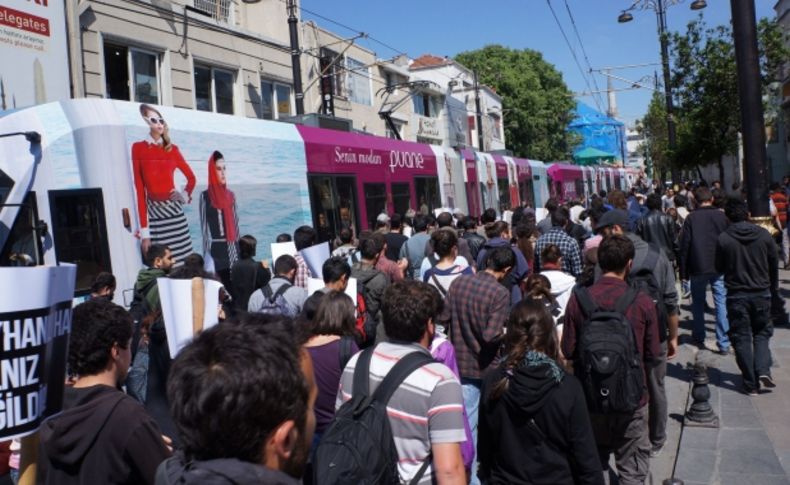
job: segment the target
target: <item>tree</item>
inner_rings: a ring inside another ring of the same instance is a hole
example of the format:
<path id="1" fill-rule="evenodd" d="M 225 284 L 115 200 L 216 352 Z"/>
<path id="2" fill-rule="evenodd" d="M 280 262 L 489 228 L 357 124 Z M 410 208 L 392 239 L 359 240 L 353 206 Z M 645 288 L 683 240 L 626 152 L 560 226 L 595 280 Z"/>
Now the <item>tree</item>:
<path id="1" fill-rule="evenodd" d="M 670 169 L 670 163 L 668 151 L 668 133 L 666 115 L 665 100 L 664 96 L 655 90 L 649 104 L 647 113 L 642 119 L 638 125 L 637 129 L 645 135 L 646 142 L 641 148 L 644 152 L 645 158 L 652 163 L 653 171 L 653 177 L 663 180 L 663 176 Z M 661 174 L 660 178 L 657 174 Z"/>
<path id="2" fill-rule="evenodd" d="M 508 111 L 505 129 L 507 146 L 516 156 L 549 161 L 569 158 L 573 147 L 578 143 L 578 136 L 567 131 L 567 127 L 574 116 L 575 101 L 571 92 L 563 80 L 562 75 L 555 67 L 544 60 L 541 53 L 528 49 L 512 49 L 499 45 L 489 45 L 477 50 L 464 52 L 456 55 L 455 60 L 478 73 L 480 83 L 492 87 L 503 99 L 503 105 Z"/>
<path id="3" fill-rule="evenodd" d="M 676 122 L 677 130 L 677 146 L 675 152 L 669 154 L 672 163 L 679 168 L 692 168 L 717 163 L 719 167 L 720 179 L 724 178 L 723 156 L 737 153 L 740 114 L 735 55 L 731 28 L 727 26 L 708 27 L 701 16 L 689 23 L 685 33 L 671 33 L 669 37 L 673 66 L 671 86 L 678 105 Z M 781 32 L 776 22 L 762 18 L 758 30 L 763 90 L 768 93 L 771 83 L 777 81 L 778 69 L 787 55 Z"/>

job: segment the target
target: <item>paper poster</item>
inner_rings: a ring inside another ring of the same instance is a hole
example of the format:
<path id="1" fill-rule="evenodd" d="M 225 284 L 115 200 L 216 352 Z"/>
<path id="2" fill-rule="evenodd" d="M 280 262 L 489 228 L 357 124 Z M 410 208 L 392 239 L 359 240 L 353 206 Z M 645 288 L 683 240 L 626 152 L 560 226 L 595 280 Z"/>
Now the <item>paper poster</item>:
<path id="1" fill-rule="evenodd" d="M 300 252 L 312 275 L 320 279 L 323 279 L 322 270 L 323 263 L 330 258 L 330 248 L 328 242 L 324 242 L 304 249 Z"/>
<path id="2" fill-rule="evenodd" d="M 325 284 L 323 280 L 318 278 L 308 278 L 308 284 L 307 291 L 308 295 L 312 295 L 317 291 L 325 287 Z M 357 280 L 354 278 L 349 278 L 345 293 L 351 298 L 356 306 L 357 284 Z"/>
<path id="3" fill-rule="evenodd" d="M 173 359 L 181 349 L 192 340 L 193 332 L 192 280 L 175 280 L 167 278 L 158 278 L 157 282 L 170 354 Z M 208 279 L 203 279 L 204 289 L 204 300 L 203 329 L 208 329 L 218 323 L 219 304 L 219 291 L 222 286 L 220 282 Z"/>
<path id="4" fill-rule="evenodd" d="M 295 256 L 297 252 L 295 245 L 291 240 L 290 242 L 276 243 L 271 243 L 272 269 L 274 269 L 274 266 L 278 258 L 283 255 L 288 255 Z"/>
<path id="5" fill-rule="evenodd" d="M 61 412 L 66 375 L 68 344 L 71 327 L 72 302 L 77 266 L 67 264 L 55 267 L 0 267 L 0 291 L 3 296 L 0 300 L 0 370 L 0 441 L 24 436 L 35 432 L 44 418 Z"/>
<path id="6" fill-rule="evenodd" d="M 543 208 L 535 208 L 534 211 L 535 209 L 536 222 L 540 222 L 541 221 L 547 217 L 548 213 L 547 209 Z"/>

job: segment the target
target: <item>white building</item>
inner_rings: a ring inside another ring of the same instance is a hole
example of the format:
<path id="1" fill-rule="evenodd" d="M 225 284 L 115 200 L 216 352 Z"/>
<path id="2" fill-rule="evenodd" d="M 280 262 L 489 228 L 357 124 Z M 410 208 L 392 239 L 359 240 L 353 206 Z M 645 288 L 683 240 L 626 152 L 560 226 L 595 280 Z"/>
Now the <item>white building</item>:
<path id="1" fill-rule="evenodd" d="M 631 168 L 643 170 L 645 169 L 645 155 L 644 157 L 646 139 L 645 135 L 636 129 L 636 127 L 628 127 L 626 130 L 626 157 L 625 166 Z"/>

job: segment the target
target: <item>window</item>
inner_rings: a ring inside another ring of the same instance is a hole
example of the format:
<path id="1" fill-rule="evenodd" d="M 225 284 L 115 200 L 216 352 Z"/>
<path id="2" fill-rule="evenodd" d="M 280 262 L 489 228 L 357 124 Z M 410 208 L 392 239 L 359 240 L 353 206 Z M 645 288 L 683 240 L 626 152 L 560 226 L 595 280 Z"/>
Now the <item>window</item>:
<path id="1" fill-rule="evenodd" d="M 357 206 L 356 193 L 356 181 L 354 177 L 348 176 L 334 176 L 312 175 L 308 177 L 310 195 L 312 203 L 314 222 L 314 228 L 324 228 L 321 232 L 326 232 L 330 240 L 334 240 L 341 228 L 346 227 L 351 228 L 354 234 L 358 234 Z"/>
<path id="2" fill-rule="evenodd" d="M 23 203 L 19 206 L 19 210 L 7 237 L 5 245 L 0 252 L 0 266 L 23 266 L 40 264 L 42 260 L 41 238 L 44 234 L 38 232 L 38 215 L 35 192 L 30 191 L 25 196 Z M 7 207 L 13 207 L 10 203 Z M 1 170 L 0 174 L 5 175 Z"/>
<path id="3" fill-rule="evenodd" d="M 386 187 L 384 183 L 365 183 L 363 187 L 367 216 L 367 227 L 371 230 L 375 228 L 378 215 L 386 211 Z"/>
<path id="4" fill-rule="evenodd" d="M 385 137 L 393 139 L 402 139 L 403 127 L 403 123 L 398 122 L 393 120 L 394 125 L 397 130 L 398 135 L 390 128 L 389 124 L 385 124 Z"/>
<path id="5" fill-rule="evenodd" d="M 434 209 L 441 207 L 438 179 L 437 177 L 415 177 L 415 188 L 418 201 L 418 211 L 423 214 L 433 214 Z"/>
<path id="6" fill-rule="evenodd" d="M 410 187 L 409 183 L 392 183 L 391 187 L 392 191 L 392 196 L 394 208 L 394 213 L 400 214 L 402 217 L 411 207 L 411 200 Z"/>
<path id="7" fill-rule="evenodd" d="M 425 93 L 418 93 L 413 96 L 414 113 L 426 117 L 438 117 L 439 111 L 439 103 L 437 98 Z"/>
<path id="8" fill-rule="evenodd" d="M 347 56 L 346 61 L 347 73 L 348 77 L 347 82 L 347 89 L 350 101 L 365 105 L 372 105 L 372 101 L 369 72 L 369 68 L 363 63 Z"/>
<path id="9" fill-rule="evenodd" d="M 219 22 L 230 23 L 232 14 L 232 0 L 194 0 L 193 5 L 195 8 L 204 12 Z"/>
<path id="10" fill-rule="evenodd" d="M 336 96 L 343 96 L 344 77 L 343 66 L 343 62 L 342 58 L 338 59 L 339 54 L 329 49 L 321 48 L 320 70 L 324 75 L 322 82 L 322 94 L 330 94 Z"/>
<path id="11" fill-rule="evenodd" d="M 497 182 L 499 198 L 499 208 L 500 212 L 510 209 L 512 207 L 510 197 L 509 186 L 509 182 L 507 178 L 498 178 Z"/>
<path id="12" fill-rule="evenodd" d="M 272 81 L 261 79 L 261 114 L 262 118 L 271 120 L 294 114 L 291 105 L 291 86 L 276 83 Z"/>
<path id="13" fill-rule="evenodd" d="M 75 293 L 79 296 L 89 292 L 91 283 L 98 273 L 103 271 L 112 272 L 111 268 L 102 191 L 98 189 L 79 189 L 77 190 L 61 190 L 49 192 L 50 209 L 52 220 L 52 229 L 57 261 L 73 263 L 77 266 Z"/>
<path id="14" fill-rule="evenodd" d="M 157 54 L 134 48 L 108 43 L 104 43 L 104 52 L 105 94 L 107 98 L 155 104 L 159 104 L 159 58 Z"/>
<path id="15" fill-rule="evenodd" d="M 232 72 L 206 66 L 195 65 L 194 76 L 196 109 L 203 111 L 211 111 L 219 113 L 234 114 L 234 75 Z"/>

